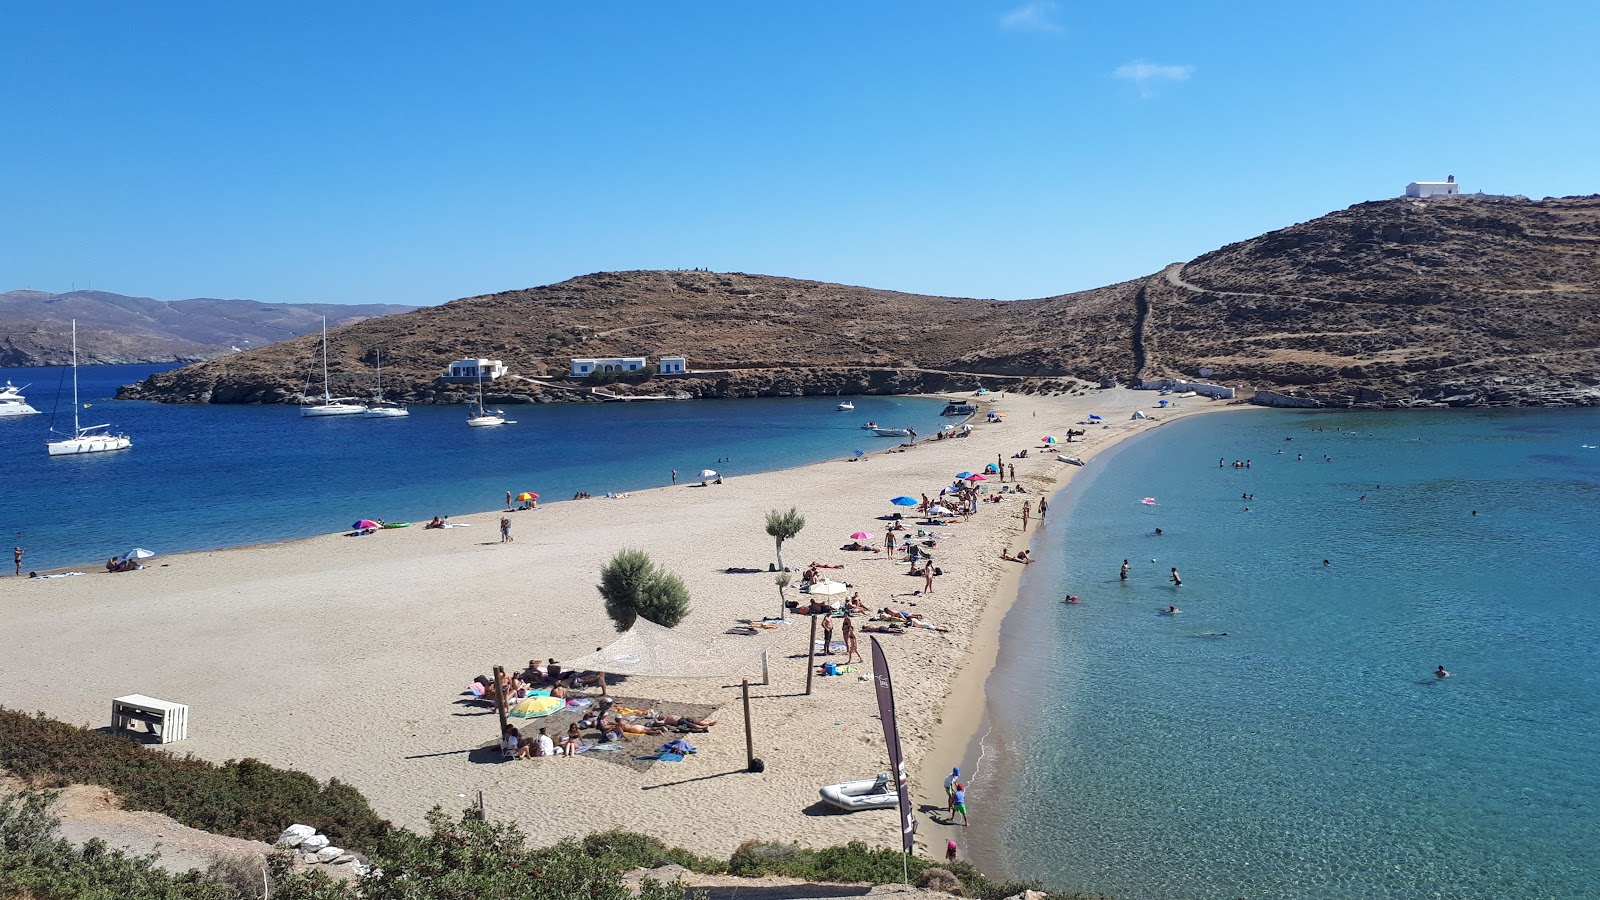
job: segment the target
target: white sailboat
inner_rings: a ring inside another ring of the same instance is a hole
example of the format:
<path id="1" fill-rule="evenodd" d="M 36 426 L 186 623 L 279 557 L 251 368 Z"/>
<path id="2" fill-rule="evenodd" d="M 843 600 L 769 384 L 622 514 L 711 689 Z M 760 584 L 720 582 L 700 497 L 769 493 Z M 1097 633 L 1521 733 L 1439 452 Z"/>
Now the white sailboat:
<path id="1" fill-rule="evenodd" d="M 131 438 L 120 433 L 112 434 L 105 430 L 111 427 L 107 424 L 84 427 L 79 423 L 79 412 L 80 406 L 78 392 L 75 319 L 72 323 L 72 354 L 74 433 L 73 437 L 60 440 L 47 442 L 48 456 L 75 455 L 131 448 Z"/>
<path id="2" fill-rule="evenodd" d="M 377 352 L 377 393 L 375 401 L 368 406 L 363 415 L 370 418 L 393 418 L 409 416 L 409 410 L 402 404 L 383 400 L 381 381 L 381 348 Z"/>
<path id="3" fill-rule="evenodd" d="M 302 417 L 313 417 L 351 415 L 360 415 L 366 413 L 367 406 L 358 402 L 349 402 L 356 398 L 333 398 L 330 393 L 327 354 L 327 341 L 326 316 L 323 316 L 322 352 L 324 375 L 324 397 L 322 403 L 302 406 Z"/>
<path id="4" fill-rule="evenodd" d="M 25 385 L 21 388 L 16 387 L 7 379 L 4 388 L 0 388 L 0 417 L 24 416 L 38 414 L 38 410 L 27 403 L 21 391 L 26 389 L 31 385 Z"/>
<path id="5" fill-rule="evenodd" d="M 478 394 L 476 402 L 469 406 L 469 412 L 467 423 L 469 427 L 487 427 L 508 424 L 508 421 L 501 410 L 489 410 L 484 405 L 482 389 L 482 375 L 480 370 L 478 381 Z"/>

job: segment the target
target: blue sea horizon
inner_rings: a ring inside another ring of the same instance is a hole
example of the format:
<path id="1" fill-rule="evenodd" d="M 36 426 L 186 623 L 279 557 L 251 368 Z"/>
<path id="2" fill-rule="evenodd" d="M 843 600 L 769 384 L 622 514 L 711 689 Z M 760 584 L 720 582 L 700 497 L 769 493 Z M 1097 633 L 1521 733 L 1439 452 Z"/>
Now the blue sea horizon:
<path id="1" fill-rule="evenodd" d="M 1600 409 L 1412 412 L 1240 412 L 1173 422 L 1097 458 L 1063 495 L 1001 632 L 1001 657 L 987 684 L 988 716 L 969 801 L 975 826 L 966 843 L 988 872 L 1134 900 L 1205 898 L 1572 898 L 1600 896 L 1600 604 L 1594 603 L 1600 560 L 1593 548 L 1600 485 Z"/>
<path id="2" fill-rule="evenodd" d="M 860 429 L 868 419 L 932 434 L 952 420 L 939 418 L 942 402 L 925 398 L 856 396 L 854 412 L 835 411 L 838 398 L 822 397 L 593 404 L 542 404 L 504 407 L 515 425 L 477 429 L 465 426 L 465 406 L 417 406 L 406 419 L 302 418 L 295 406 L 178 405 L 112 400 L 117 387 L 174 366 L 83 366 L 79 371 L 83 425 L 108 423 L 133 437 L 132 449 L 74 457 L 48 457 L 44 449 L 54 412 L 56 432 L 72 432 L 70 368 L 0 369 L 0 380 L 32 385 L 25 393 L 40 415 L 0 419 L 0 451 L 10 462 L 10 485 L 0 516 L 5 537 L 28 549 L 23 571 L 90 565 L 138 546 L 166 554 L 309 537 L 348 529 L 358 518 L 410 521 L 503 508 L 505 491 L 539 493 L 542 503 L 568 500 L 580 490 L 596 496 L 668 485 L 673 468 L 684 482 L 706 467 L 734 477 L 882 450 L 900 442 Z"/>

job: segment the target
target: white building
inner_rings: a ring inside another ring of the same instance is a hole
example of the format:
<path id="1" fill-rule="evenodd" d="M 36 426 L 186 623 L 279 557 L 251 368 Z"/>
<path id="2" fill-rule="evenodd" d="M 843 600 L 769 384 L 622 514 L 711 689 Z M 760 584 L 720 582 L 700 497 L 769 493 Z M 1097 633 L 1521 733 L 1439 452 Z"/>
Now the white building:
<path id="1" fill-rule="evenodd" d="M 501 360 L 473 359 L 463 359 L 450 364 L 446 372 L 441 378 L 446 381 L 461 382 L 475 382 L 481 379 L 485 381 L 493 381 L 507 374 L 508 370 Z"/>
<path id="2" fill-rule="evenodd" d="M 1418 198 L 1426 198 L 1436 196 L 1452 196 L 1460 194 L 1459 187 L 1452 174 L 1445 182 L 1413 182 L 1407 185 L 1405 192 L 1405 197 Z"/>
<path id="3" fill-rule="evenodd" d="M 596 373 L 617 373 L 622 374 L 637 373 L 645 368 L 647 361 L 645 357 L 624 357 L 614 358 L 572 359 L 570 373 L 571 377 L 584 377 Z"/>
<path id="4" fill-rule="evenodd" d="M 660 375 L 681 375 L 687 373 L 686 358 L 681 356 L 661 356 L 659 360 L 658 369 Z"/>

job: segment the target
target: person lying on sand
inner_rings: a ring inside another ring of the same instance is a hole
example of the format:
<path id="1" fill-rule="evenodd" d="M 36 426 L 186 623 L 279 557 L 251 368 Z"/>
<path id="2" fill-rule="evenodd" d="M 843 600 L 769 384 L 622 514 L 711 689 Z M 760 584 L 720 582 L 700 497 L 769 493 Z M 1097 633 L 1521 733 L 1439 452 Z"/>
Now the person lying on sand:
<path id="1" fill-rule="evenodd" d="M 894 634 L 905 634 L 905 629 L 899 625 L 891 624 L 870 624 L 862 625 L 860 630 L 864 632 Z"/>
<path id="2" fill-rule="evenodd" d="M 680 731 L 700 733 L 706 732 L 717 723 L 714 719 L 709 721 L 692 717 L 669 714 L 657 715 L 656 724 L 676 728 Z"/>
<path id="3" fill-rule="evenodd" d="M 444 526 L 444 522 L 442 518 L 436 515 L 430 522 L 425 525 L 425 529 L 442 529 Z"/>
<path id="4" fill-rule="evenodd" d="M 613 729 L 624 735 L 659 735 L 665 732 L 665 728 L 660 726 L 652 727 L 638 723 L 625 721 L 619 718 L 613 725 Z"/>
<path id="5" fill-rule="evenodd" d="M 809 564 L 809 568 L 820 569 L 842 569 L 846 566 L 843 564 L 825 564 L 815 561 Z"/>

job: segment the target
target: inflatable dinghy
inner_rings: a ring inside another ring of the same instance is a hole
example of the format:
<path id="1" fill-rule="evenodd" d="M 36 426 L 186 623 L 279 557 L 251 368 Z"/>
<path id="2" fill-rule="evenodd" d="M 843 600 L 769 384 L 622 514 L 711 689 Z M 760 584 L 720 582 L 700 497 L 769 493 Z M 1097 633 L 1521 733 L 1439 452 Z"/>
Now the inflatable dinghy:
<path id="1" fill-rule="evenodd" d="M 1077 457 L 1070 457 L 1063 455 L 1058 455 L 1057 458 L 1058 461 L 1078 466 L 1085 466 L 1085 461 Z"/>
<path id="2" fill-rule="evenodd" d="M 900 799 L 887 773 L 880 773 L 876 778 L 860 780 L 825 786 L 819 790 L 822 801 L 842 810 L 849 811 L 897 807 Z"/>

